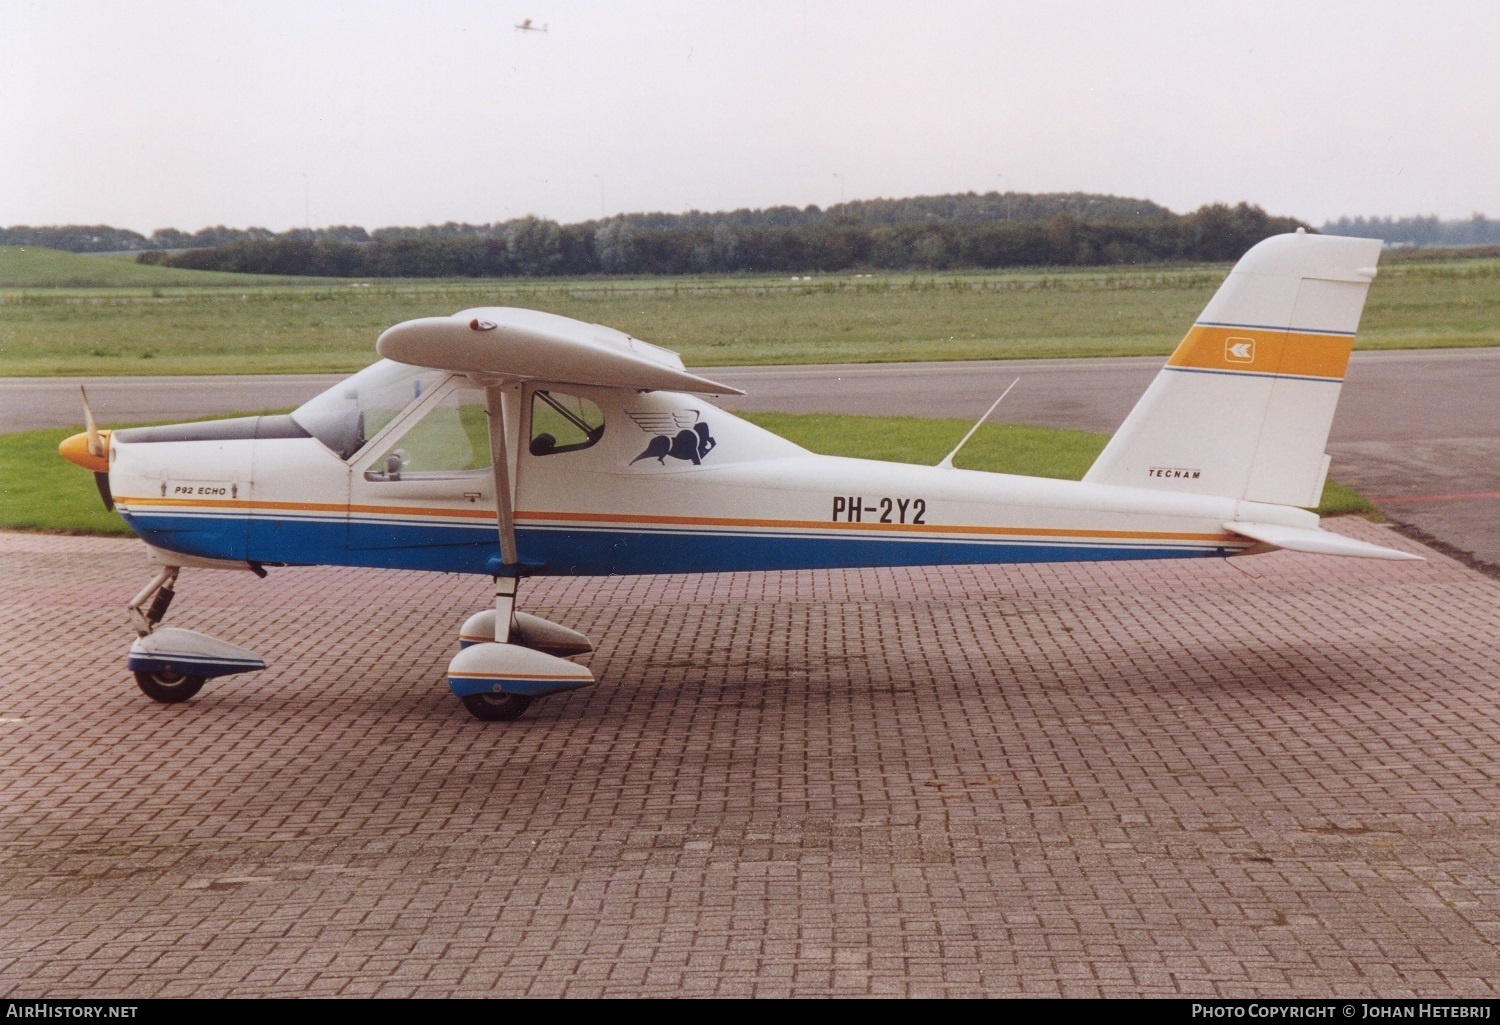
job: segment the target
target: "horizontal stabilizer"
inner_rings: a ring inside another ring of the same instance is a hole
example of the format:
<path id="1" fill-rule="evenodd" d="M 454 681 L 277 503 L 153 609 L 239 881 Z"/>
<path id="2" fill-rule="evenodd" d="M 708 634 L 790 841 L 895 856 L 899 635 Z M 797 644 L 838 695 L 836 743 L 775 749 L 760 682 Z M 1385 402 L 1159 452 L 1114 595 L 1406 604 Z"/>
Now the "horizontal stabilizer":
<path id="1" fill-rule="evenodd" d="M 1223 524 L 1226 530 L 1276 548 L 1305 553 L 1402 561 L 1426 561 L 1420 556 L 1345 537 L 1319 528 L 1303 528 L 1271 524 L 1246 523 L 1236 521 Z"/>

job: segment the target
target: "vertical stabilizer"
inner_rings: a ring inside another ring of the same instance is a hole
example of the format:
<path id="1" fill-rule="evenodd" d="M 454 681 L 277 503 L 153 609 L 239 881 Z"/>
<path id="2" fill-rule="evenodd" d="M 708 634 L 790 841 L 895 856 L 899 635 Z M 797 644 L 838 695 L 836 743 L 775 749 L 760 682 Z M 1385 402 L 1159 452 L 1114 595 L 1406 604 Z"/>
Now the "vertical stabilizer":
<path id="1" fill-rule="evenodd" d="M 1218 496 L 1275 504 L 1310 507 L 1318 504 L 1328 464 L 1325 446 L 1365 298 L 1383 244 L 1378 240 L 1298 233 L 1265 239 L 1243 256 L 1088 473 L 1084 481 Z"/>

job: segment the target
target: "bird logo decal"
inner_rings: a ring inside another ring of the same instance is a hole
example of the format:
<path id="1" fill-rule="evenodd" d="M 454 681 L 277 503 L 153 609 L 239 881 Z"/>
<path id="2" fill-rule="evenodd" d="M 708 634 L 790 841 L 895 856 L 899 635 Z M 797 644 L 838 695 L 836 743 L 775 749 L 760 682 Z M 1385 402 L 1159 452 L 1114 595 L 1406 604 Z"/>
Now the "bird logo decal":
<path id="1" fill-rule="evenodd" d="M 641 454 L 631 461 L 631 465 L 644 459 L 655 458 L 664 466 L 668 456 L 701 465 L 702 460 L 717 445 L 707 424 L 701 421 L 697 410 L 679 410 L 670 412 L 626 412 L 644 432 L 655 435 Z"/>

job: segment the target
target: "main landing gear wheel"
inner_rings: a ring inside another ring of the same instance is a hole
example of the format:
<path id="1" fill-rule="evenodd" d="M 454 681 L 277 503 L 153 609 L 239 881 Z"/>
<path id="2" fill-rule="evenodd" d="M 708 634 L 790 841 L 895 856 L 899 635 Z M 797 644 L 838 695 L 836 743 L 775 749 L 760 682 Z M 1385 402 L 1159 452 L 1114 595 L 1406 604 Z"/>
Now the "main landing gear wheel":
<path id="1" fill-rule="evenodd" d="M 153 671 L 139 671 L 134 674 L 139 688 L 154 701 L 170 704 L 184 702 L 196 695 L 206 682 L 204 677 L 187 675 L 169 670 L 157 670 Z"/>
<path id="2" fill-rule="evenodd" d="M 529 708 L 533 699 L 527 695 L 510 694 L 476 693 L 462 697 L 462 701 L 469 712 L 476 718 L 483 721 L 515 721 Z"/>

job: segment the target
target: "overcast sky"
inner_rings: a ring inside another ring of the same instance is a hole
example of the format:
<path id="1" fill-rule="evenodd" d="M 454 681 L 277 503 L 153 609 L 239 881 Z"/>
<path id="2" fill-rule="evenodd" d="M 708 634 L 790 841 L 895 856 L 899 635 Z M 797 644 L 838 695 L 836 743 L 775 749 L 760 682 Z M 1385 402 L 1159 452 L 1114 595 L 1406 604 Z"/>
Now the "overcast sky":
<path id="1" fill-rule="evenodd" d="M 364 226 L 493 221 L 531 214 L 572 222 L 617 212 L 711 210 L 967 191 L 1087 191 L 1148 198 L 1183 213 L 1209 202 L 1246 201 L 1317 224 L 1340 215 L 1500 215 L 1500 4 L 1489 2 L 1118 0 L 1114 2 L 862 2 L 779 0 L 749 3 L 462 0 L 253 0 L 0 0 L 0 225 L 102 223 L 135 229 L 355 224 Z M 515 30 L 528 17 L 547 33 Z"/>

